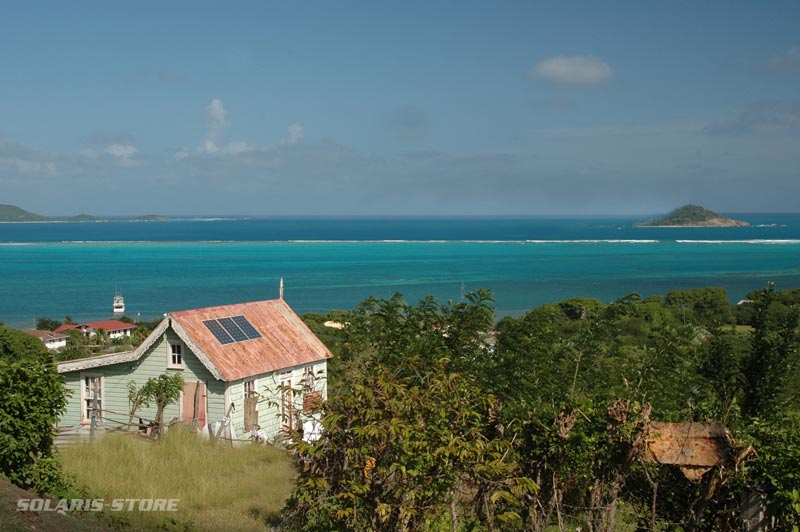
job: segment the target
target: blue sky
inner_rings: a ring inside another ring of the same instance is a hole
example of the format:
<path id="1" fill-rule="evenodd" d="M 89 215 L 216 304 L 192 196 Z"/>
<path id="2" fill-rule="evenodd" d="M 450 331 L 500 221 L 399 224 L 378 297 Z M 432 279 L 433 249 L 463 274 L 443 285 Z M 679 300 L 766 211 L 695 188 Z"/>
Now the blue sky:
<path id="1" fill-rule="evenodd" d="M 4 6 L 0 27 L 0 201 L 43 214 L 356 214 L 646 214 L 664 212 L 691 201 L 722 212 L 797 212 L 800 183 L 800 5 L 796 2 L 242 2 L 30 2 Z"/>

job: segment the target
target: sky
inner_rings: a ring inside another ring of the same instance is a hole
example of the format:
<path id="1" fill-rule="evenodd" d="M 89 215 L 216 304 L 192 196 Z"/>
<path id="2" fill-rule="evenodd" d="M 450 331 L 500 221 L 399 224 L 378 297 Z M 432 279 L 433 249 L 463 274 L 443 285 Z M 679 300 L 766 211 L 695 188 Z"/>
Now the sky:
<path id="1" fill-rule="evenodd" d="M 800 190 L 800 2 L 536 2 L 532 1 L 274 2 L 174 2 L 17 2 L 4 4 L 0 25 L 0 202 L 45 215 L 239 214 L 264 215 L 471 215 L 659 214 L 690 202 L 721 212 L 798 212 Z"/>

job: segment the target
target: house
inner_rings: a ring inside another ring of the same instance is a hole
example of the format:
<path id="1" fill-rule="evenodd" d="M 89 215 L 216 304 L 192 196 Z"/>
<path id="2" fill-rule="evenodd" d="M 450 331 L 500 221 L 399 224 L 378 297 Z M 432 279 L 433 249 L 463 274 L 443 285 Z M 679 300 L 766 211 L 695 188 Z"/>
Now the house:
<path id="1" fill-rule="evenodd" d="M 176 419 L 205 431 L 216 422 L 230 425 L 234 439 L 246 439 L 252 434 L 272 441 L 288 428 L 299 428 L 317 409 L 326 396 L 327 360 L 333 356 L 325 345 L 314 335 L 283 299 L 278 299 L 181 311 L 169 313 L 139 347 L 131 351 L 62 362 L 57 367 L 71 392 L 66 411 L 59 424 L 60 428 L 73 427 L 82 432 L 88 432 L 96 394 L 101 426 L 106 429 L 119 428 L 129 421 L 129 383 L 141 386 L 150 378 L 166 373 L 180 373 L 184 380 L 184 390 L 178 403 L 168 406 L 164 413 L 164 421 Z M 136 419 L 152 420 L 155 416 L 156 406 L 137 410 Z"/>
<path id="2" fill-rule="evenodd" d="M 133 324 L 124 322 L 117 320 L 106 320 L 82 324 L 63 324 L 54 331 L 60 333 L 65 333 L 70 330 L 79 329 L 86 337 L 93 337 L 97 330 L 101 329 L 106 332 L 107 336 L 111 340 L 124 337 L 130 337 L 132 332 L 137 327 Z"/>
<path id="3" fill-rule="evenodd" d="M 66 346 L 68 336 L 65 334 L 53 331 L 32 329 L 25 329 L 24 332 L 37 337 L 42 341 L 47 349 L 53 350 L 61 348 Z"/>

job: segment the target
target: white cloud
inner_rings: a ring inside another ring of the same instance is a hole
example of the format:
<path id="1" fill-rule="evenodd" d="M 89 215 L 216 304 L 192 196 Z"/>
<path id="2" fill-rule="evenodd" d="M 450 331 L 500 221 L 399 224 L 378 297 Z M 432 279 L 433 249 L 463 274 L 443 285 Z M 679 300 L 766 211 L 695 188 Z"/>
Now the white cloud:
<path id="1" fill-rule="evenodd" d="M 214 98 L 210 103 L 207 109 L 208 116 L 213 127 L 218 128 L 226 127 L 229 125 L 227 121 L 227 114 L 220 99 Z"/>
<path id="2" fill-rule="evenodd" d="M 235 157 L 247 153 L 266 153 L 272 151 L 276 146 L 261 146 L 238 140 L 227 140 L 222 130 L 231 125 L 223 103 L 220 99 L 214 98 L 205 109 L 210 124 L 204 140 L 194 148 L 182 148 L 176 151 L 173 156 L 175 161 L 184 161 L 193 156 Z M 299 123 L 293 123 L 287 129 L 287 137 L 280 140 L 279 145 L 293 145 L 299 143 L 304 137 L 304 127 Z"/>
<path id="3" fill-rule="evenodd" d="M 112 144 L 107 147 L 104 151 L 108 154 L 113 156 L 119 159 L 128 159 L 135 155 L 138 151 L 138 149 L 132 145 Z"/>
<path id="4" fill-rule="evenodd" d="M 241 142 L 231 142 L 225 145 L 222 141 L 222 129 L 231 126 L 222 101 L 218 97 L 211 100 L 206 110 L 210 125 L 206 138 L 203 142 L 197 149 L 197 153 L 208 155 L 218 155 L 223 154 L 236 155 L 249 149 L 245 143 Z M 176 155 L 176 160 L 182 160 L 189 156 L 190 152 L 186 150 L 180 150 Z"/>
<path id="5" fill-rule="evenodd" d="M 142 162 L 133 158 L 138 153 L 138 149 L 134 146 L 129 144 L 111 144 L 104 149 L 103 153 L 113 158 L 118 166 L 129 168 L 137 166 Z"/>
<path id="6" fill-rule="evenodd" d="M 218 153 L 219 149 L 214 141 L 210 139 L 206 139 L 201 146 L 200 151 L 206 154 L 213 154 Z"/>
<path id="7" fill-rule="evenodd" d="M 304 130 L 302 126 L 298 123 L 294 123 L 288 127 L 289 139 L 289 144 L 295 144 L 304 137 Z"/>
<path id="8" fill-rule="evenodd" d="M 285 144 L 293 145 L 299 142 L 304 136 L 304 129 L 301 124 L 297 123 L 293 123 L 287 128 L 288 138 L 281 139 L 280 145 L 287 145 Z"/>
<path id="9" fill-rule="evenodd" d="M 544 60 L 537 64 L 533 71 L 536 76 L 549 81 L 566 84 L 579 85 L 594 85 L 610 81 L 614 76 L 614 71 L 608 63 L 592 56 L 557 56 Z"/>

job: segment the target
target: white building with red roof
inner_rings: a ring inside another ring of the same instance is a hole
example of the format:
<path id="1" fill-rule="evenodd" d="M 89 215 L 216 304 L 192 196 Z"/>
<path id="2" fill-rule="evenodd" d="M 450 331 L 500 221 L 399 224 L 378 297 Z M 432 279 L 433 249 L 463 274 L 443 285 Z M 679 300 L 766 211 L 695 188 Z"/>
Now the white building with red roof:
<path id="1" fill-rule="evenodd" d="M 80 329 L 86 337 L 93 337 L 98 329 L 102 329 L 111 340 L 124 337 L 130 337 L 136 326 L 132 324 L 113 319 L 81 324 L 64 324 L 55 329 L 55 333 L 65 333 L 70 330 Z"/>
<path id="2" fill-rule="evenodd" d="M 326 395 L 327 360 L 333 355 L 282 299 L 277 299 L 173 312 L 169 313 L 138 348 L 131 351 L 62 362 L 57 366 L 72 394 L 59 426 L 87 429 L 91 421 L 95 399 L 100 412 L 99 424 L 106 429 L 118 428 L 127 423 L 129 414 L 128 386 L 133 381 L 139 387 L 149 379 L 165 373 L 179 373 L 183 376 L 184 388 L 180 401 L 164 410 L 165 421 L 173 419 L 207 432 L 209 424 L 214 435 L 221 424 L 230 427 L 234 440 L 245 440 L 256 433 L 260 438 L 275 439 L 289 429 L 298 429 L 319 408 Z M 154 419 L 155 405 L 137 411 L 136 418 Z"/>
<path id="3" fill-rule="evenodd" d="M 23 331 L 40 339 L 48 349 L 55 350 L 66 346 L 68 335 L 58 332 L 46 330 L 26 329 Z"/>

